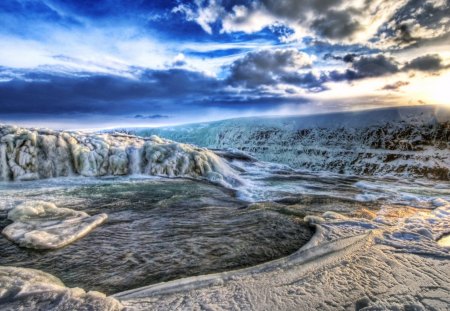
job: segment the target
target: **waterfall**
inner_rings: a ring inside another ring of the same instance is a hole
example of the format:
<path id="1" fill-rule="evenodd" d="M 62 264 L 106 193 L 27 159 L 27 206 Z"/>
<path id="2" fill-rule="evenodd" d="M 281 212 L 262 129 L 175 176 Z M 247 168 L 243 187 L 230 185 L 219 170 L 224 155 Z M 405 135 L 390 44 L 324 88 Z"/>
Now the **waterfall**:
<path id="1" fill-rule="evenodd" d="M 142 157 L 140 149 L 139 149 L 135 147 L 132 147 L 128 149 L 129 164 L 129 173 L 133 175 L 138 175 L 142 173 L 141 166 L 142 168 Z"/>
<path id="2" fill-rule="evenodd" d="M 7 161 L 6 146 L 5 144 L 0 144 L 0 181 L 5 181 L 9 180 L 9 169 Z"/>
<path id="3" fill-rule="evenodd" d="M 177 143 L 154 137 L 151 140 L 123 135 L 89 134 L 78 132 L 66 132 L 47 130 L 30 130 L 8 126 L 0 126 L 0 180 L 31 180 L 69 175 L 73 166 L 75 174 L 89 177 L 110 175 L 121 176 L 129 174 L 143 174 L 144 163 L 153 168 L 148 174 L 165 176 L 169 177 L 180 176 L 202 179 L 206 179 L 217 182 L 217 175 L 230 184 L 234 184 L 238 177 L 234 170 L 228 165 L 225 159 L 219 158 L 207 150 L 190 145 Z"/>

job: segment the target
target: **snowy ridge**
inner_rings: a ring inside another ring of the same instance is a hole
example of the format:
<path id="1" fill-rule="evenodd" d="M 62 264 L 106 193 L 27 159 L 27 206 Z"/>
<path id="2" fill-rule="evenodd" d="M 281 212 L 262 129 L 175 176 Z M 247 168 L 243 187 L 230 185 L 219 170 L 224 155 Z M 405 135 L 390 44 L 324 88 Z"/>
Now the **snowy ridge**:
<path id="1" fill-rule="evenodd" d="M 90 134 L 78 132 L 63 132 L 48 130 L 26 129 L 10 126 L 0 126 L 0 181 L 19 180 L 32 180 L 46 178 L 77 175 L 88 176 L 122 175 L 137 174 L 165 176 L 171 177 L 178 176 L 205 179 L 227 186 L 239 183 L 239 179 L 227 162 L 211 151 L 186 144 L 180 144 L 154 136 L 145 139 L 126 135 Z"/>
<path id="2" fill-rule="evenodd" d="M 168 138 L 211 148 L 235 148 L 252 154 L 260 160 L 287 164 L 295 168 L 351 174 L 366 175 L 385 175 L 389 174 L 408 177 L 423 177 L 450 181 L 450 109 L 427 106 L 384 109 L 351 113 L 344 113 L 310 116 L 267 118 L 248 118 L 227 120 L 208 123 L 156 129 L 131 129 L 126 132 L 144 136 L 155 134 Z"/>

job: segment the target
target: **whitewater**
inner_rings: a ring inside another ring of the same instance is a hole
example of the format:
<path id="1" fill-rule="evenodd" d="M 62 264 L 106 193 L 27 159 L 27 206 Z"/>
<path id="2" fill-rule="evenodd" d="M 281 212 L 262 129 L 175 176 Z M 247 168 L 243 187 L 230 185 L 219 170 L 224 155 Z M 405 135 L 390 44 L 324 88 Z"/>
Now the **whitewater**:
<path id="1" fill-rule="evenodd" d="M 235 120 L 165 129 L 130 129 L 105 133 L 64 132 L 4 126 L 0 128 L 0 249 L 0 309 L 107 310 L 450 310 L 450 222 L 449 143 L 448 120 L 427 107 L 421 110 L 407 109 L 390 114 L 385 111 L 362 125 L 348 115 L 341 116 L 343 132 L 324 126 L 329 116 L 271 120 L 264 130 L 252 120 Z"/>

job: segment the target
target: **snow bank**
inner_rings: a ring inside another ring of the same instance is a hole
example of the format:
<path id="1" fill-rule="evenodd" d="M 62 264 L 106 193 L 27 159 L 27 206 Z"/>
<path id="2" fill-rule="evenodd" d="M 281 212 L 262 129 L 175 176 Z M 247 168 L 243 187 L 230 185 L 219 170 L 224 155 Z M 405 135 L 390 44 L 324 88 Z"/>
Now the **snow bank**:
<path id="1" fill-rule="evenodd" d="M 12 267 L 0 267 L 0 309 L 5 311 L 22 310 L 85 310 L 98 311 L 102 310 L 115 311 L 123 310 L 125 308 L 118 301 L 101 293 L 92 291 L 87 293 L 82 288 L 68 288 L 57 278 L 51 275 L 37 270 Z"/>
<path id="2" fill-rule="evenodd" d="M 330 171 L 340 173 L 364 175 L 393 175 L 409 177 L 426 177 L 434 179 L 450 180 L 450 109 L 431 107 L 407 107 L 355 112 L 351 112 L 308 116 L 234 119 L 215 122 L 154 129 L 132 129 L 124 131 L 144 136 L 155 134 L 168 138 L 211 148 L 235 148 L 251 153 L 259 160 L 287 164 L 294 168 L 299 168 L 317 171 Z"/>
<path id="3" fill-rule="evenodd" d="M 52 203 L 38 201 L 24 203 L 16 207 L 9 211 L 8 218 L 14 222 L 3 229 L 2 233 L 7 238 L 23 247 L 39 249 L 56 249 L 67 245 L 83 237 L 105 221 L 107 218 L 107 214 L 102 214 L 91 216 L 84 212 L 71 210 L 66 208 L 58 208 Z"/>
<path id="4" fill-rule="evenodd" d="M 75 175 L 93 176 L 140 174 L 168 176 L 168 177 L 179 176 L 205 179 L 228 186 L 239 184 L 239 179 L 224 159 L 204 148 L 199 148 L 186 144 L 181 144 L 154 136 L 144 139 L 127 135 L 88 134 L 77 132 L 62 132 L 47 130 L 31 130 L 9 126 L 0 126 L 0 180 L 26 180 Z"/>

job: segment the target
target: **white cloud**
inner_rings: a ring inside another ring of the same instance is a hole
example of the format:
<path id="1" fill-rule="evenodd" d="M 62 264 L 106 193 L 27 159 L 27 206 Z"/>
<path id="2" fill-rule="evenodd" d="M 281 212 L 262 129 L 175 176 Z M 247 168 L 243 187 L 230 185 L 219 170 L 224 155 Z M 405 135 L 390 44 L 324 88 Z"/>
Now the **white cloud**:
<path id="1" fill-rule="evenodd" d="M 221 32 L 239 32 L 252 33 L 257 32 L 268 26 L 281 23 L 294 30 L 293 34 L 284 40 L 288 42 L 306 35 L 318 36 L 334 42 L 355 43 L 367 43 L 377 32 L 382 25 L 391 19 L 396 12 L 407 3 L 407 0 L 390 1 L 380 0 L 365 1 L 361 0 L 351 0 L 347 1 L 339 0 L 332 1 L 324 0 L 308 0 L 304 1 L 290 0 L 281 1 L 277 0 L 268 0 L 254 1 L 247 5 L 235 5 L 227 12 L 219 0 L 211 0 L 207 1 L 195 1 L 196 7 L 189 7 L 185 5 L 178 5 L 173 12 L 183 12 L 188 20 L 195 21 L 208 33 L 212 34 L 211 23 L 221 22 Z"/>
<path id="2" fill-rule="evenodd" d="M 257 32 L 268 26 L 277 23 L 276 19 L 271 15 L 264 8 L 256 9 L 250 9 L 245 6 L 241 5 L 237 5 L 233 7 L 232 12 L 224 16 L 222 20 L 222 27 L 221 32 L 229 33 L 241 31 L 247 33 L 252 33 Z"/>
<path id="3" fill-rule="evenodd" d="M 180 4 L 171 10 L 174 13 L 181 13 L 185 15 L 188 21 L 194 21 L 198 23 L 206 33 L 212 34 L 212 29 L 210 25 L 211 24 L 218 20 L 221 15 L 223 10 L 218 1 L 214 0 L 209 0 L 206 6 L 204 6 L 204 1 L 200 0 L 196 0 L 195 3 L 197 7 L 197 10 L 192 9 L 191 7 L 185 4 Z"/>

